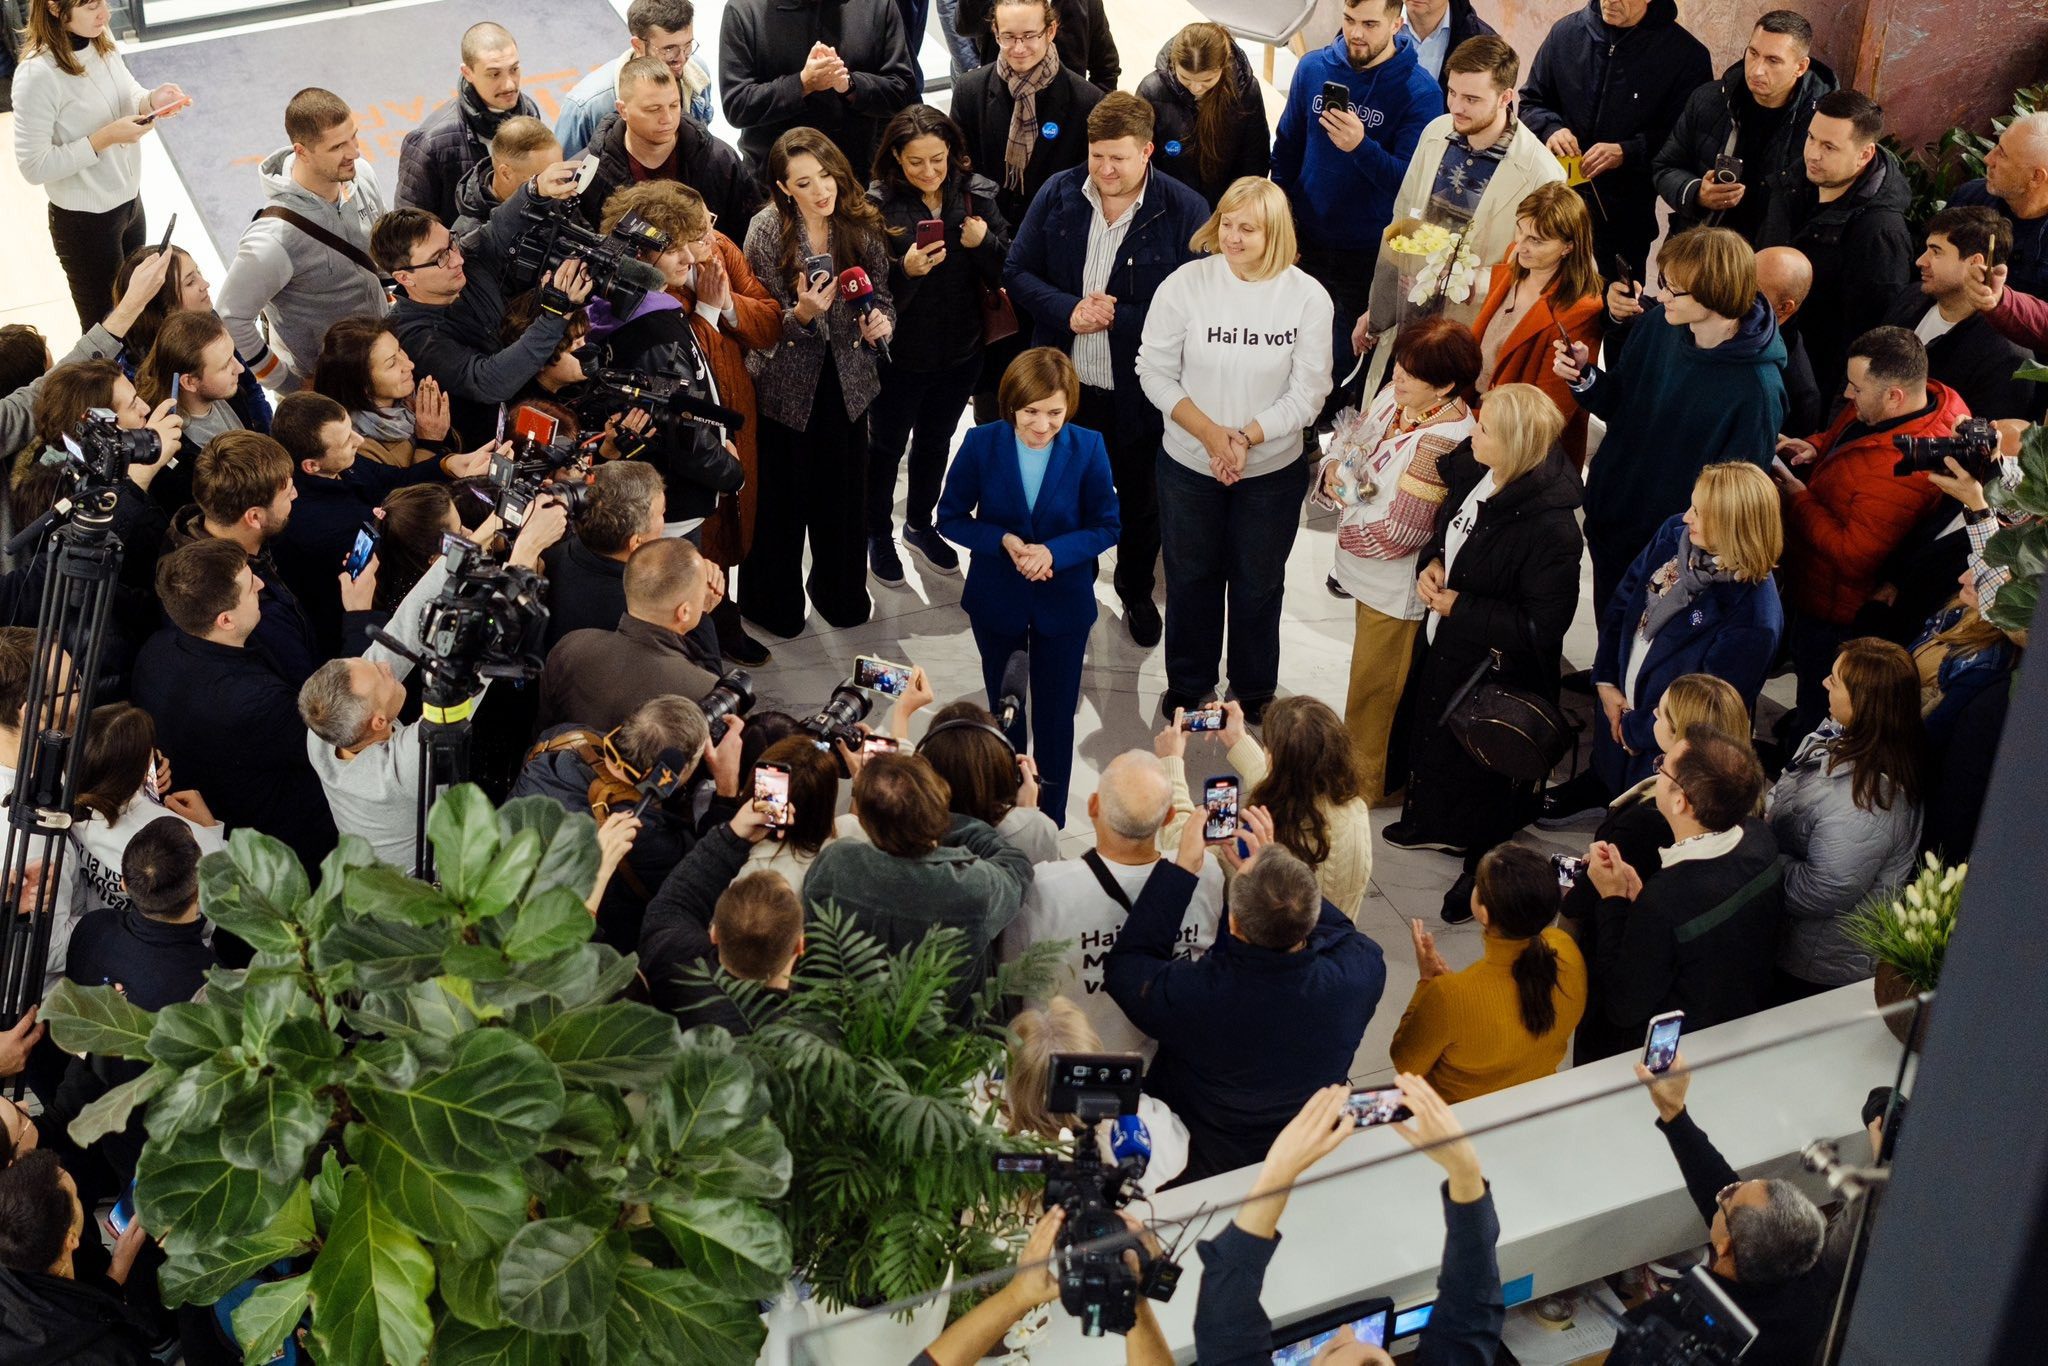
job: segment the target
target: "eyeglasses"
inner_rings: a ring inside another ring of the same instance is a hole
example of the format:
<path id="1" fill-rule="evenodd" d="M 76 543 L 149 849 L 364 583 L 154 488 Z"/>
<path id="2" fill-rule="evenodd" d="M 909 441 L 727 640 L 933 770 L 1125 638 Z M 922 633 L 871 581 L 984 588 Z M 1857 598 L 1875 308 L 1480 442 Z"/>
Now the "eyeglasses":
<path id="1" fill-rule="evenodd" d="M 996 36 L 998 44 L 1003 47 L 1017 47 L 1035 43 L 1045 37 L 1050 29 L 1041 27 L 1038 31 L 1026 34 L 1015 34 L 1001 33 Z"/>
<path id="2" fill-rule="evenodd" d="M 463 253 L 459 244 L 451 239 L 449 245 L 423 262 L 409 263 L 406 268 L 412 270 L 434 269 L 448 268 L 454 261 L 462 259 Z"/>
<path id="3" fill-rule="evenodd" d="M 1747 1183 L 1743 1180 L 1739 1179 L 1726 1185 L 1717 1192 L 1715 1199 L 1716 1205 L 1725 1217 L 1727 1212 L 1729 1200 Z"/>

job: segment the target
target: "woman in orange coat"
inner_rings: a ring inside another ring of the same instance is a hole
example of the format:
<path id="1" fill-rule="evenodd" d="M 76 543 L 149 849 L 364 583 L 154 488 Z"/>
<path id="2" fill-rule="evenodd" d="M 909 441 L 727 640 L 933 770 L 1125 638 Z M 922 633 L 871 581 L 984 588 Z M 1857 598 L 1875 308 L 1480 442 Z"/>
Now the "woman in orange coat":
<path id="1" fill-rule="evenodd" d="M 1587 415 L 1580 409 L 1567 383 L 1552 372 L 1553 348 L 1561 327 L 1568 338 L 1598 351 L 1603 315 L 1603 286 L 1594 257 L 1591 221 L 1583 200 L 1560 181 L 1534 189 L 1517 205 L 1516 242 L 1491 275 L 1491 290 L 1472 327 L 1481 344 L 1483 366 L 1477 387 L 1482 395 L 1497 384 L 1524 383 L 1538 386 L 1568 419 L 1561 443 L 1576 468 L 1583 468 L 1586 457 Z"/>

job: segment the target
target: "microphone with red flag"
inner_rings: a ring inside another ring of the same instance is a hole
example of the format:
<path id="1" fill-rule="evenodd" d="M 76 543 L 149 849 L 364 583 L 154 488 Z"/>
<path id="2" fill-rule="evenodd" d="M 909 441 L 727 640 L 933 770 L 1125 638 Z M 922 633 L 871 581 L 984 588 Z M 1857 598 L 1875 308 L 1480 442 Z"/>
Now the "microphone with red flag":
<path id="1" fill-rule="evenodd" d="M 874 310 L 874 288 L 869 276 L 863 268 L 856 266 L 842 271 L 838 278 L 838 286 L 841 299 L 858 308 L 863 320 Z M 885 361 L 891 359 L 887 340 L 883 339 L 873 344 Z"/>

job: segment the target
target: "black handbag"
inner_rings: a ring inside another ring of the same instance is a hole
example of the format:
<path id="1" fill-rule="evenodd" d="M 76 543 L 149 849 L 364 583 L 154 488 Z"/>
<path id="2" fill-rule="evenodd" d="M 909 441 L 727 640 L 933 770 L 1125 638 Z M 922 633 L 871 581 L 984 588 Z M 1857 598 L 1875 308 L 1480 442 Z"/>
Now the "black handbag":
<path id="1" fill-rule="evenodd" d="M 1501 653 L 1494 649 L 1457 691 L 1442 713 L 1442 723 L 1480 767 L 1519 782 L 1542 783 L 1574 745 L 1574 727 L 1555 704 L 1530 691 L 1499 680 Z"/>

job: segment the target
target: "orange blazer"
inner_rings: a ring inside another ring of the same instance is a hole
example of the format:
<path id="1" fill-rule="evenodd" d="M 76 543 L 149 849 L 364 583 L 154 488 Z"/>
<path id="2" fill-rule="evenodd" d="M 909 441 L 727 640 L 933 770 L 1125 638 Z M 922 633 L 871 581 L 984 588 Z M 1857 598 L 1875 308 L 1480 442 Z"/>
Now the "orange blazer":
<path id="1" fill-rule="evenodd" d="M 1536 385 L 1555 402 L 1568 421 L 1560 442 L 1576 468 L 1582 469 L 1586 458 L 1587 418 L 1566 382 L 1551 369 L 1557 323 L 1574 342 L 1584 342 L 1597 356 L 1603 327 L 1604 301 L 1597 292 L 1554 313 L 1551 295 L 1542 296 L 1515 325 L 1499 349 L 1491 384 L 1524 383 Z M 1503 305 L 1513 284 L 1506 256 L 1492 272 L 1490 292 L 1472 325 L 1475 338 L 1481 338 L 1497 310 Z"/>

